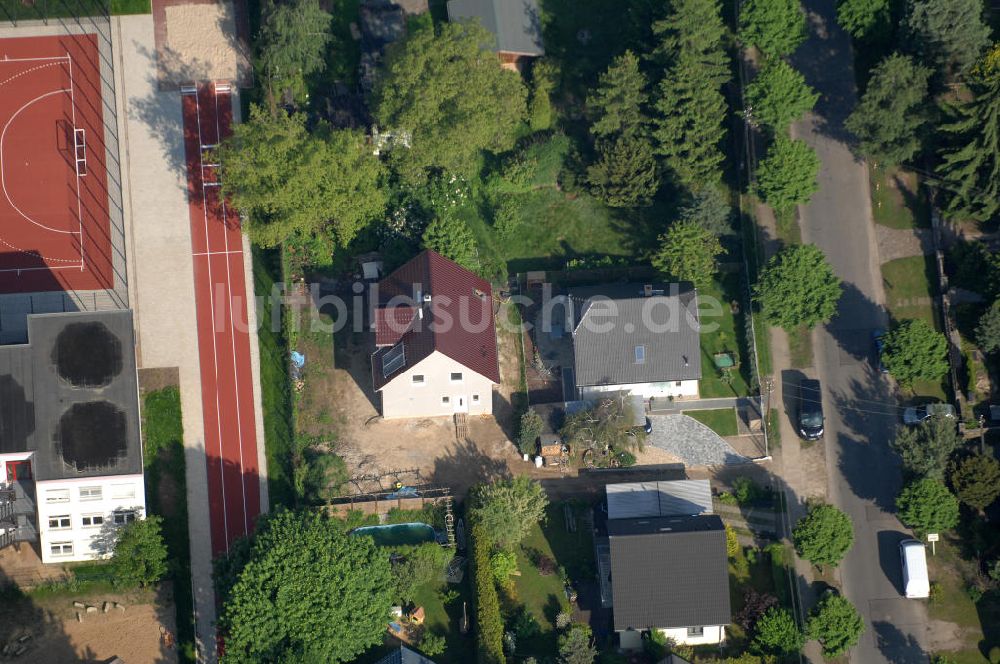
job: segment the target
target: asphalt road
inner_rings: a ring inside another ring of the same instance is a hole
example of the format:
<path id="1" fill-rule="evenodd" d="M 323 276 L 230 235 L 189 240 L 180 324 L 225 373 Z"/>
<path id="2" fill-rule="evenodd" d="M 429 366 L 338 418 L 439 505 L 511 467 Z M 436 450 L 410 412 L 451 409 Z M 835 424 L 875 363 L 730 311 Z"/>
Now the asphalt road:
<path id="1" fill-rule="evenodd" d="M 835 23 L 835 0 L 806 0 L 803 4 L 810 16 L 810 37 L 793 58 L 794 64 L 822 96 L 813 114 L 796 125 L 793 133 L 813 146 L 822 160 L 819 191 L 801 211 L 802 241 L 817 244 L 823 251 L 844 283 L 844 294 L 833 322 L 813 335 L 817 374 L 823 384 L 829 500 L 845 511 L 854 522 L 855 544 L 839 569 L 844 593 L 864 615 L 868 629 L 849 660 L 861 664 L 928 662 L 925 646 L 927 615 L 924 602 L 902 598 L 898 542 L 910 536 L 890 512 L 902 481 L 898 461 L 887 445 L 899 415 L 891 388 L 874 367 L 872 330 L 886 327 L 886 316 L 871 210 L 866 169 L 850 152 L 842 123 L 857 102 L 849 40 Z M 794 371 L 781 378 L 786 387 L 799 381 Z"/>

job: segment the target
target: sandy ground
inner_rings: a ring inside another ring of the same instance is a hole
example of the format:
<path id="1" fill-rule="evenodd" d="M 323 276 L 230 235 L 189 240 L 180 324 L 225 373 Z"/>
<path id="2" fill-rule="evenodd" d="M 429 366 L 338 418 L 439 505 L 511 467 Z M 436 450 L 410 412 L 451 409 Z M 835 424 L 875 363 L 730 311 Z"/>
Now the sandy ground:
<path id="1" fill-rule="evenodd" d="M 185 83 L 197 80 L 237 80 L 243 65 L 243 58 L 235 42 L 236 28 L 233 2 L 218 2 L 220 3 L 175 5 L 166 7 L 167 31 L 166 54 L 176 61 L 168 65 L 174 76 L 173 83 Z"/>

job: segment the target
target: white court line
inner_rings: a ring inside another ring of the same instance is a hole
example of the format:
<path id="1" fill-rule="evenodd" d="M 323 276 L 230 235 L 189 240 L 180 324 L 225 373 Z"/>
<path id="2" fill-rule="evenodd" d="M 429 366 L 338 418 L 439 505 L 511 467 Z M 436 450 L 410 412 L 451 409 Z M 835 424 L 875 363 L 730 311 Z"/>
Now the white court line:
<path id="1" fill-rule="evenodd" d="M 195 256 L 217 255 L 238 254 L 243 254 L 242 250 L 226 250 L 224 251 L 217 251 L 195 252 L 192 254 Z"/>
<path id="2" fill-rule="evenodd" d="M 222 507 L 224 528 L 225 535 L 224 539 L 227 555 L 229 551 L 228 524 L 226 509 L 226 497 L 224 477 L 225 458 L 223 454 L 221 426 L 222 413 L 219 398 L 219 377 L 218 354 L 215 336 L 215 310 L 211 260 L 207 260 L 208 266 L 210 306 L 210 315 L 212 326 L 212 342 L 216 389 L 215 390 L 217 429 L 219 444 L 219 457 L 220 479 L 223 501 Z M 205 247 L 209 248 L 207 207 L 202 188 L 202 204 L 204 221 L 205 241 Z M 196 118 L 200 145 L 202 141 L 200 103 L 197 92 L 194 96 L 196 108 Z M 201 155 L 199 151 L 199 176 L 200 180 Z"/>
<path id="3" fill-rule="evenodd" d="M 234 302 L 232 292 L 232 278 L 230 272 L 230 264 L 227 257 L 226 265 L 227 282 L 226 286 L 229 300 L 229 310 L 230 326 L 232 333 L 232 358 L 235 384 L 236 388 L 235 393 L 238 439 L 239 439 L 241 488 L 243 501 L 244 531 L 245 536 L 249 534 L 248 513 L 246 503 L 246 482 L 244 469 L 241 406 L 236 352 L 235 348 L 237 331 L 233 315 Z M 229 253 L 229 230 L 226 224 L 227 220 L 227 208 L 224 198 L 220 194 L 219 201 L 222 207 L 222 218 L 226 252 Z M 215 107 L 216 142 L 221 141 L 221 130 L 219 122 L 219 95 L 213 85 L 213 92 Z M 203 179 L 203 198 L 206 193 Z"/>
<path id="4" fill-rule="evenodd" d="M 79 230 L 79 234 L 81 271 L 85 270 L 84 232 L 82 220 L 82 198 L 81 193 L 79 168 L 77 163 L 75 169 L 76 177 L 77 199 Z M 74 133 L 77 127 L 77 122 L 75 110 L 76 105 L 75 100 L 72 63 L 72 60 L 67 52 L 66 58 L 69 66 L 70 89 L 71 105 L 71 114 Z M 78 156 L 74 149 L 74 159 Z"/>
<path id="5" fill-rule="evenodd" d="M 43 271 L 47 271 L 65 269 L 82 269 L 82 265 L 71 264 L 69 265 L 53 266 L 18 268 L 0 268 L 0 273 L 9 273 L 14 272 L 19 273 L 24 272 Z M 43 260 L 50 260 L 43 257 L 39 256 L 37 257 Z"/>
<path id="6" fill-rule="evenodd" d="M 71 57 L 67 54 L 62 56 L 51 56 L 28 58 L 10 58 L 6 56 L 0 61 L 5 63 L 8 62 L 14 63 L 19 62 L 24 62 L 47 61 L 68 59 Z"/>

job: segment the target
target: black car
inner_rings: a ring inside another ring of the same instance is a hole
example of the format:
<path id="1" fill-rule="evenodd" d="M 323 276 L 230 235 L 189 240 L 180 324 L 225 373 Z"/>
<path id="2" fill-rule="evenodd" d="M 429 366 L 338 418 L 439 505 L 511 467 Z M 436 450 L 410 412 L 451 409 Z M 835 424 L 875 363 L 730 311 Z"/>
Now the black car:
<path id="1" fill-rule="evenodd" d="M 820 384 L 818 380 L 810 379 L 803 379 L 799 386 L 798 411 L 797 421 L 799 434 L 803 439 L 811 441 L 819 439 L 824 434 L 824 419 L 822 407 Z"/>

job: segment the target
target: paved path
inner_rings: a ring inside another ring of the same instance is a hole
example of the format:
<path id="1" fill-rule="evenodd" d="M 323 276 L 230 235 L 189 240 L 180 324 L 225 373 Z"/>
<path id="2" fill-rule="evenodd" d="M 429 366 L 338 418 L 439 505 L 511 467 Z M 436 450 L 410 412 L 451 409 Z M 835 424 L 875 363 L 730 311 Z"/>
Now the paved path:
<path id="1" fill-rule="evenodd" d="M 651 415 L 653 433 L 647 434 L 646 443 L 663 450 L 680 459 L 686 466 L 712 466 L 748 463 L 750 459 L 738 454 L 725 440 L 704 424 L 685 415 L 672 414 L 668 415 Z"/>
<path id="2" fill-rule="evenodd" d="M 887 447 L 894 425 L 892 416 L 877 413 L 895 410 L 870 407 L 874 403 L 895 403 L 887 382 L 876 371 L 871 360 L 870 335 L 874 328 L 885 328 L 887 321 L 866 168 L 848 149 L 842 123 L 857 103 L 850 40 L 835 22 L 835 0 L 805 0 L 811 26 L 809 38 L 793 58 L 794 64 L 822 96 L 814 112 L 793 127 L 793 134 L 812 145 L 822 161 L 818 193 L 801 210 L 802 240 L 821 247 L 845 286 L 837 317 L 823 329 L 815 330 L 816 368 L 823 386 L 824 410 L 827 417 L 825 437 L 829 500 L 847 512 L 855 526 L 855 543 L 839 569 L 843 591 L 864 616 L 868 630 L 850 656 L 851 663 L 871 664 L 926 661 L 925 642 L 927 619 L 925 604 L 901 598 L 898 541 L 908 536 L 890 511 L 902 481 L 897 458 Z"/>
<path id="3" fill-rule="evenodd" d="M 706 410 L 729 408 L 755 408 L 759 413 L 760 405 L 759 397 L 734 397 L 730 398 L 714 398 L 690 400 L 678 400 L 674 401 L 651 399 L 651 413 L 678 413 L 683 411 Z"/>
<path id="4" fill-rule="evenodd" d="M 931 229 L 896 229 L 877 224 L 875 228 L 877 240 L 879 258 L 882 263 L 897 259 L 934 253 L 932 233 Z"/>

